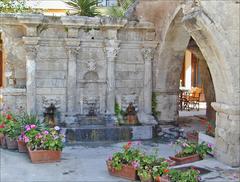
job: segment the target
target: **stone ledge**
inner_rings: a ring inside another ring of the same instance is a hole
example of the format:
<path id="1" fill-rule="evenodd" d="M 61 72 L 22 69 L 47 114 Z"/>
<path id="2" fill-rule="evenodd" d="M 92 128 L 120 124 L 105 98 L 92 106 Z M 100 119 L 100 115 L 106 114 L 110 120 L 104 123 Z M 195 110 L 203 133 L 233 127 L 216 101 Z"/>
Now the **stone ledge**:
<path id="1" fill-rule="evenodd" d="M 211 105 L 214 109 L 215 110 L 218 112 L 233 115 L 240 115 L 240 107 L 238 106 L 230 105 L 222 103 L 213 102 L 212 104 L 211 102 Z"/>
<path id="2" fill-rule="evenodd" d="M 4 89 L 0 89 L 2 94 L 4 95 L 2 96 L 22 96 L 26 95 L 26 89 L 14 88 L 2 88 Z"/>

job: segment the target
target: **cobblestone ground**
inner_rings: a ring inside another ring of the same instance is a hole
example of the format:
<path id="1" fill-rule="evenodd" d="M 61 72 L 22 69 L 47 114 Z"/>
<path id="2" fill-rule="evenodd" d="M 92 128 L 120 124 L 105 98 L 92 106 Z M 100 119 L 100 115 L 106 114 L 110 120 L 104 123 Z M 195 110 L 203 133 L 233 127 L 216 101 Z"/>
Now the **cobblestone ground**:
<path id="1" fill-rule="evenodd" d="M 27 155 L 16 151 L 12 151 L 0 149 L 1 159 L 1 176 L 0 181 L 3 182 L 49 182 L 110 182 L 127 181 L 120 178 L 109 176 L 106 168 L 105 161 L 112 153 L 119 150 L 124 143 L 89 143 L 67 146 L 64 148 L 61 162 L 49 164 L 32 164 Z M 202 167 L 211 171 L 211 172 L 202 176 L 202 181 L 214 181 L 218 182 L 239 181 L 239 168 L 231 168 L 217 161 L 213 158 L 207 158 L 205 160 L 190 164 L 195 166 Z M 142 146 L 148 153 L 157 149 L 159 154 L 164 157 L 172 156 L 175 152 L 174 149 L 169 145 L 156 142 L 157 140 L 153 141 L 147 141 L 143 142 Z"/>

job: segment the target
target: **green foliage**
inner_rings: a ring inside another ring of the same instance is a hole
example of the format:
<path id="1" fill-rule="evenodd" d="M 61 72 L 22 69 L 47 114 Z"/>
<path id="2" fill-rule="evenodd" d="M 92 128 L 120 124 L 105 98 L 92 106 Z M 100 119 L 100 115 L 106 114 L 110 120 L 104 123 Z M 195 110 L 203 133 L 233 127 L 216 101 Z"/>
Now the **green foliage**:
<path id="1" fill-rule="evenodd" d="M 209 145 L 203 142 L 200 144 L 194 142 L 190 142 L 185 140 L 178 140 L 176 143 L 176 144 L 181 146 L 182 150 L 177 154 L 176 153 L 176 157 L 185 157 L 196 154 L 199 154 L 200 158 L 204 158 L 205 157 L 207 153 L 212 151 L 212 146 Z"/>
<path id="2" fill-rule="evenodd" d="M 157 97 L 155 92 L 153 92 L 152 95 L 152 112 L 154 116 L 158 116 L 160 113 L 161 112 L 157 111 Z"/>
<path id="3" fill-rule="evenodd" d="M 199 173 L 200 175 L 199 171 L 192 169 L 186 170 L 188 171 L 182 171 L 173 169 L 171 170 L 170 170 L 169 174 L 171 181 L 172 182 L 198 182 L 199 180 Z"/>
<path id="4" fill-rule="evenodd" d="M 27 7 L 24 0 L 1 0 L 0 3 L 0 13 L 26 13 L 33 12 L 33 10 L 31 8 Z"/>
<path id="5" fill-rule="evenodd" d="M 45 123 L 40 122 L 40 121 L 36 115 L 32 115 L 25 112 L 20 116 L 18 116 L 18 120 L 20 121 L 21 125 L 22 131 L 24 131 L 24 127 L 27 125 L 33 124 L 37 126 L 36 127 L 40 129 L 40 130 L 44 130 L 46 127 Z"/>
<path id="6" fill-rule="evenodd" d="M 69 1 L 64 2 L 73 8 L 74 10 L 74 12 L 69 12 L 66 14 L 70 15 L 74 15 L 87 16 L 92 17 L 100 15 L 100 13 L 97 9 L 97 5 L 98 1 L 96 0 L 67 0 Z"/>
<path id="7" fill-rule="evenodd" d="M 107 11 L 107 15 L 111 16 L 112 17 L 124 17 L 126 12 L 130 6 L 134 3 L 135 0 L 123 0 L 118 2 L 119 6 L 113 6 L 108 8 Z"/>

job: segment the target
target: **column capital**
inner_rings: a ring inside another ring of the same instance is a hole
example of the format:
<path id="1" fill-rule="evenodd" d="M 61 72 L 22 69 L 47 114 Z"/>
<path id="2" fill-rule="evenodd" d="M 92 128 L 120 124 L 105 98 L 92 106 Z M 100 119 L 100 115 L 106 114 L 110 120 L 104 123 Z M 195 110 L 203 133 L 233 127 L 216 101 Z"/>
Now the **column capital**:
<path id="1" fill-rule="evenodd" d="M 211 102 L 211 105 L 214 109 L 216 112 L 228 114 L 233 115 L 240 115 L 240 108 L 238 104 L 238 106 L 232 105 L 230 105 L 222 103 L 213 102 L 212 104 Z"/>
<path id="2" fill-rule="evenodd" d="M 149 47 L 147 48 L 142 48 L 141 52 L 142 52 L 143 57 L 144 61 L 151 62 L 153 60 L 154 56 L 155 48 Z"/>
<path id="3" fill-rule="evenodd" d="M 107 58 L 113 58 L 117 57 L 118 54 L 120 49 L 119 44 L 120 46 L 120 41 L 116 40 L 109 40 L 105 42 L 104 52 L 106 53 Z"/>

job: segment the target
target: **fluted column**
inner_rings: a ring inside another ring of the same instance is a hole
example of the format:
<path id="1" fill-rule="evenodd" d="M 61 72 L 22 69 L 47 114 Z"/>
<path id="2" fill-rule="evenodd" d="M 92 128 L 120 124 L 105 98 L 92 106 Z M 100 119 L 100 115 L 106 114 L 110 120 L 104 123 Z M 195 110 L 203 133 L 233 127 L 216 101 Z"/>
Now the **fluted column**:
<path id="1" fill-rule="evenodd" d="M 76 111 L 76 96 L 77 90 L 76 92 L 77 86 L 77 80 L 76 75 L 77 77 L 76 69 L 77 53 L 79 48 L 77 47 L 68 47 L 68 64 L 67 81 L 67 109 L 68 115 L 71 115 L 75 113 Z"/>
<path id="2" fill-rule="evenodd" d="M 36 63 L 38 47 L 38 37 L 24 37 L 23 40 L 25 44 L 26 56 L 26 84 L 27 108 L 27 112 L 30 114 L 35 114 L 36 112 Z"/>
<path id="3" fill-rule="evenodd" d="M 147 114 L 151 114 L 152 112 L 152 62 L 154 54 L 154 48 L 144 48 L 142 49 L 142 53 L 144 60 L 144 112 Z"/>
<path id="4" fill-rule="evenodd" d="M 107 61 L 107 110 L 110 114 L 114 114 L 115 100 L 115 60 L 119 51 L 119 41 L 115 40 L 112 40 L 108 41 L 105 48 Z"/>

